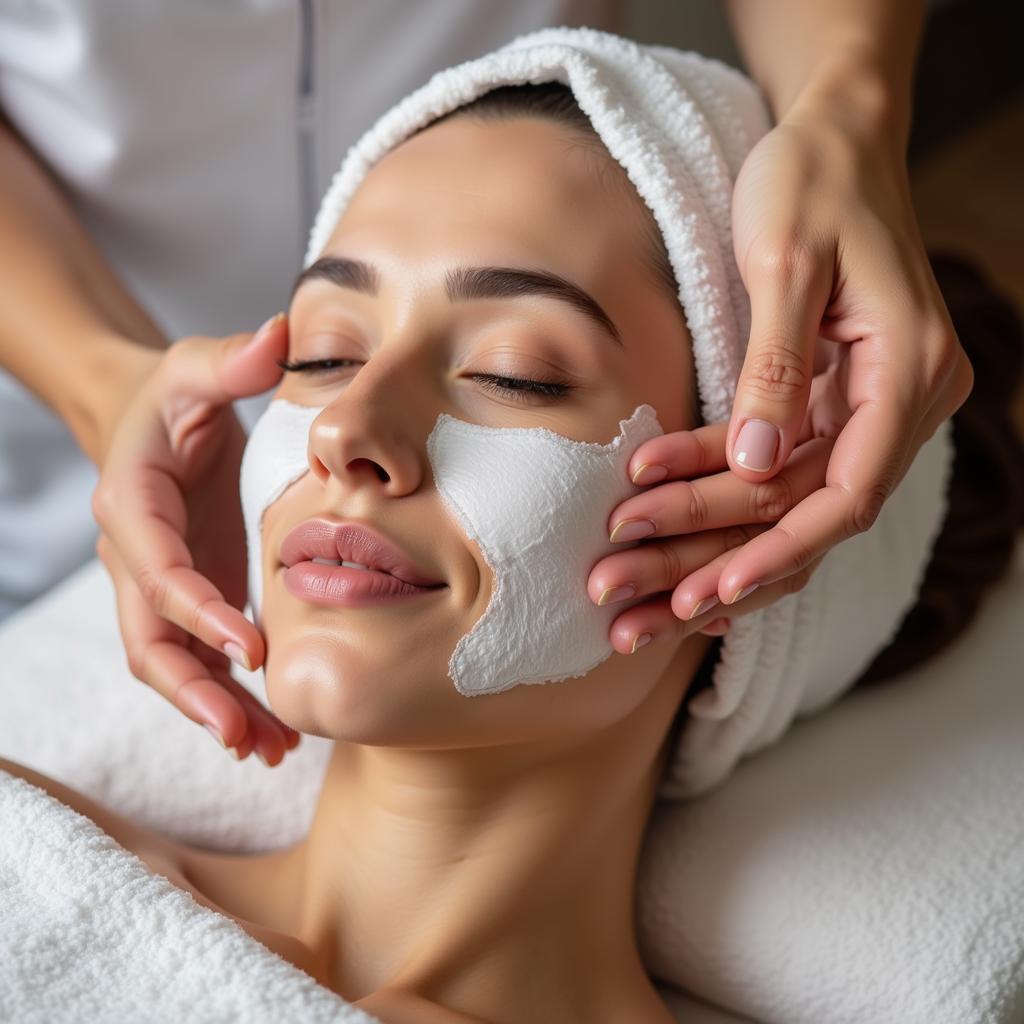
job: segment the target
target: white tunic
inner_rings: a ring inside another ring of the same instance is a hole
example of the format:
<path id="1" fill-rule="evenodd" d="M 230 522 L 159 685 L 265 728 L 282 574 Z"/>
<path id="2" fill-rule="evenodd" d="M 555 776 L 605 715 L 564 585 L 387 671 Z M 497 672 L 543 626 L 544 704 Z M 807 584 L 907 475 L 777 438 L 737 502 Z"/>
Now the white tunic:
<path id="1" fill-rule="evenodd" d="M 349 146 L 385 111 L 436 71 L 495 49 L 519 34 L 549 25 L 586 25 L 620 32 L 620 0 L 162 0 L 0 0 L 0 107 L 62 182 L 87 230 L 131 292 L 172 341 L 193 333 L 217 336 L 253 329 L 287 303 L 320 199 Z M 98 528 L 90 511 L 98 473 L 61 420 L 10 374 L 0 368 L 0 620 L 95 555 Z M 235 403 L 244 428 L 249 429 L 269 401 L 271 392 Z M 24 338 L 24 344 L 46 345 L 46 338 Z"/>

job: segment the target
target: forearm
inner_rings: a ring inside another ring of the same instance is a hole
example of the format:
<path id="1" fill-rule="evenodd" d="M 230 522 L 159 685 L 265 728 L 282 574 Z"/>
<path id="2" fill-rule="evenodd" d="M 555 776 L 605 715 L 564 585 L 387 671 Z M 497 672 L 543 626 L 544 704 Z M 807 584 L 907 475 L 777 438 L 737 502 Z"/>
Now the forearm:
<path id="1" fill-rule="evenodd" d="M 764 91 L 777 121 L 804 104 L 831 103 L 849 122 L 849 127 L 884 133 L 903 153 L 909 131 L 913 73 L 924 14 L 924 0 L 725 0 L 735 39 L 750 73 Z"/>
<path id="2" fill-rule="evenodd" d="M 46 169 L 4 119 L 0 120 L 0 250 L 5 256 L 0 276 L 0 363 L 66 422 L 79 445 L 94 462 L 101 458 L 111 418 L 153 364 L 154 351 L 167 347 L 167 339 L 122 285 L 81 224 L 68 200 Z"/>

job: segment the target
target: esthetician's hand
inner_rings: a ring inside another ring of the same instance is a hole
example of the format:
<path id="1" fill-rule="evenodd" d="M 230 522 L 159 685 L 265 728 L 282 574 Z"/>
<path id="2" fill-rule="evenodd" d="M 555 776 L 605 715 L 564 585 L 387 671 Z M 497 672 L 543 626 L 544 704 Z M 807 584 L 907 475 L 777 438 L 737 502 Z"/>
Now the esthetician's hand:
<path id="1" fill-rule="evenodd" d="M 246 546 L 238 487 L 241 458 L 247 437 L 230 404 L 233 400 L 265 392 L 276 384 L 282 372 L 274 360 L 287 356 L 287 320 L 283 316 L 270 320 L 256 335 L 245 333 L 223 338 L 187 337 L 155 356 L 154 368 L 120 415 L 102 459 L 99 479 L 91 503 L 101 531 L 96 550 L 115 582 L 120 627 L 131 673 L 167 698 L 190 719 L 209 728 L 239 759 L 254 751 L 272 766 L 299 742 L 299 734 L 280 721 L 228 673 L 228 656 L 249 669 L 261 664 L 266 651 L 260 630 L 241 613 L 246 599 Z"/>
<path id="2" fill-rule="evenodd" d="M 818 487 L 834 445 L 834 437 L 850 414 L 839 391 L 833 365 L 814 378 L 816 416 L 808 416 L 797 446 L 781 471 L 768 482 L 750 483 L 729 470 L 725 448 L 729 422 L 659 435 L 638 446 L 626 468 L 635 483 L 653 485 L 619 504 L 610 514 L 608 526 L 611 542 L 641 541 L 636 546 L 606 555 L 595 564 L 588 579 L 588 596 L 602 606 L 638 595 L 649 599 L 628 608 L 611 623 L 609 639 L 616 652 L 631 653 L 653 638 L 666 635 L 676 638 L 697 632 L 719 635 L 728 629 L 729 617 L 753 612 L 804 587 L 823 555 L 782 579 L 739 594 L 730 605 L 721 605 L 717 593 L 723 569 L 743 545 L 766 533 L 790 509 Z"/>
<path id="3" fill-rule="evenodd" d="M 671 592 L 671 597 L 635 606 L 612 624 L 612 644 L 624 653 L 638 634 L 678 629 L 701 600 L 722 602 L 717 613 L 742 614 L 803 586 L 825 553 L 840 542 L 869 528 L 925 441 L 962 405 L 973 387 L 973 371 L 956 335 L 925 254 L 911 204 L 902 136 L 881 119 L 857 114 L 842 89 L 835 102 L 825 90 L 793 103 L 777 126 L 758 142 L 741 168 L 733 194 L 732 215 L 735 257 L 751 301 L 752 329 L 729 423 L 654 439 L 638 447 L 629 464 L 631 474 L 648 464 L 640 483 L 666 482 L 614 509 L 609 528 L 625 518 L 651 518 L 653 539 L 717 528 L 702 541 L 700 534 L 651 545 L 652 553 L 611 555 L 594 566 L 588 586 L 595 601 L 609 587 L 638 582 L 642 593 Z M 728 467 L 731 473 L 687 484 L 685 479 Z M 770 522 L 743 539 L 737 526 Z M 615 539 L 630 539 L 624 526 Z"/>
<path id="4" fill-rule="evenodd" d="M 791 106 L 782 121 L 756 145 L 741 168 L 734 191 L 732 213 L 735 257 L 751 301 L 752 324 L 726 441 L 729 466 L 738 477 L 755 484 L 771 479 L 786 464 L 816 401 L 811 385 L 819 336 L 835 343 L 836 381 L 852 414 L 840 431 L 820 481 L 775 526 L 741 547 L 723 564 L 716 592 L 723 603 L 755 583 L 762 586 L 800 571 L 841 541 L 869 529 L 925 441 L 964 403 L 973 385 L 973 371 L 954 329 L 929 264 L 912 207 L 902 135 L 872 117 L 854 115 L 846 92 L 835 100 L 820 92 Z"/>

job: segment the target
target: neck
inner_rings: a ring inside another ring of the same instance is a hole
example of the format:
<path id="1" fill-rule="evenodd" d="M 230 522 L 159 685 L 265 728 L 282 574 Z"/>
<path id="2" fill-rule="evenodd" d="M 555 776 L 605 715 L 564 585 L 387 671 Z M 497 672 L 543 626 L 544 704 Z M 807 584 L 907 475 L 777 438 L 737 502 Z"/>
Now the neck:
<path id="1" fill-rule="evenodd" d="M 370 1009 L 368 996 L 383 991 L 415 994 L 484 1019 L 633 1020 L 670 1021 L 642 965 L 635 942 L 634 887 L 637 860 L 663 764 L 663 741 L 687 682 L 707 643 L 684 643 L 646 699 L 615 725 L 568 743 L 565 738 L 484 748 L 417 751 L 337 742 L 307 841 L 293 849 L 299 888 L 293 932 L 314 952 L 321 973 L 342 997 Z"/>

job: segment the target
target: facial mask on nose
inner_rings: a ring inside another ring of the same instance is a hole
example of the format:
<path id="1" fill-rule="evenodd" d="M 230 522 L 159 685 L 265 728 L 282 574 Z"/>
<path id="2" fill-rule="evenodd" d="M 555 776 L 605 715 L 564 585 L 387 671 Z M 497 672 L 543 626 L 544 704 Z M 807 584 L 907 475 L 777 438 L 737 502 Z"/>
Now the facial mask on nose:
<path id="1" fill-rule="evenodd" d="M 643 597 L 599 608 L 588 596 L 585 583 L 593 566 L 603 555 L 635 546 L 637 542 L 612 545 L 608 540 L 607 522 L 613 507 L 643 489 L 631 484 L 625 467 L 638 444 L 663 432 L 651 405 L 641 404 L 608 444 L 579 442 L 542 428 L 497 428 L 471 423 L 441 413 L 426 443 L 438 493 L 466 536 L 477 543 L 493 575 L 492 594 L 484 613 L 456 645 L 447 668 L 457 690 L 465 696 L 499 693 L 516 685 L 555 682 L 586 674 L 614 652 L 607 637 L 612 620 Z M 248 549 L 249 600 L 258 626 L 262 593 L 261 524 L 264 510 L 309 469 L 307 453 L 310 426 L 323 407 L 305 407 L 280 398 L 271 402 L 250 433 L 241 463 L 240 492 Z"/>

